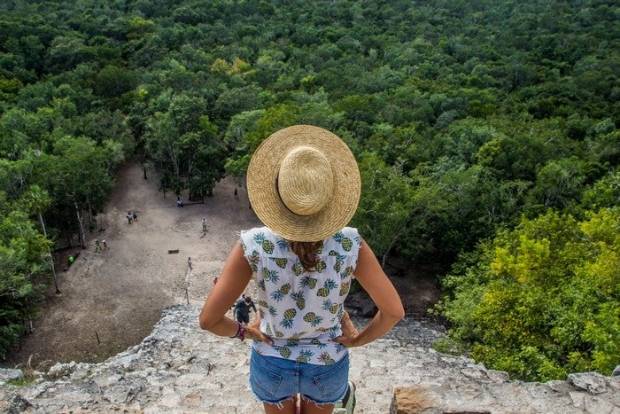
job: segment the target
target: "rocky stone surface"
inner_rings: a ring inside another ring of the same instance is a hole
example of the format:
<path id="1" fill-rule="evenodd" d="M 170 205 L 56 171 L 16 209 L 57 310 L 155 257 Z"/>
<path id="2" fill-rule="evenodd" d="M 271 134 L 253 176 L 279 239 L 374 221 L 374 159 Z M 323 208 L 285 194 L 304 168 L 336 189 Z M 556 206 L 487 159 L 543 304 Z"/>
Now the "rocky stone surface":
<path id="1" fill-rule="evenodd" d="M 23 373 L 21 370 L 17 369 L 4 369 L 0 368 L 0 385 L 12 380 L 18 380 L 22 378 L 23 377 Z"/>
<path id="2" fill-rule="evenodd" d="M 15 413 L 103 413 L 114 412 L 137 413 L 202 413 L 225 414 L 261 412 L 261 407 L 253 398 L 248 385 L 248 345 L 231 339 L 217 337 L 200 330 L 197 325 L 198 306 L 168 307 L 151 334 L 142 343 L 99 364 L 72 363 L 55 365 L 30 385 L 19 387 L 6 384 L 0 387 L 0 412 Z M 553 381 L 545 384 L 510 382 L 506 373 L 486 369 L 467 358 L 444 355 L 428 348 L 432 338 L 442 335 L 423 322 L 405 321 L 387 337 L 365 347 L 352 349 L 350 376 L 358 385 L 356 414 L 387 413 L 399 409 L 393 402 L 395 386 L 400 387 L 397 396 L 408 390 L 410 399 L 415 398 L 423 413 L 460 412 L 483 410 L 496 413 L 620 413 L 620 378 L 605 377 L 595 374 L 574 374 L 569 381 Z"/>

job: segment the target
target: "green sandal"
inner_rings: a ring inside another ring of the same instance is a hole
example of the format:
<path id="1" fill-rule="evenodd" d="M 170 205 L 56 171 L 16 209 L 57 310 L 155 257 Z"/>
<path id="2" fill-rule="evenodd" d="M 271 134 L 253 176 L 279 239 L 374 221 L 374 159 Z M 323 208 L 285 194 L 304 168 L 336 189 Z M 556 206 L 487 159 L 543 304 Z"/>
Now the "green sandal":
<path id="1" fill-rule="evenodd" d="M 355 393 L 356 388 L 354 381 L 348 381 L 348 387 L 347 392 L 342 400 L 335 404 L 333 414 L 354 414 L 354 410 L 356 402 Z"/>

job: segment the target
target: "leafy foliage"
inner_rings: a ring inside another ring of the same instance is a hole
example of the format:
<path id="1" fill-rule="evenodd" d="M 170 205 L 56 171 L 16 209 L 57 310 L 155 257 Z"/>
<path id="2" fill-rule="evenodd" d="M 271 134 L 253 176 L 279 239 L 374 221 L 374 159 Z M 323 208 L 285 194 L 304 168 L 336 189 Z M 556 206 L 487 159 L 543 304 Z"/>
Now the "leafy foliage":
<path id="1" fill-rule="evenodd" d="M 411 2 L 403 0 L 366 2 L 354 1 L 233 2 L 214 0 L 150 0 L 105 2 L 43 0 L 35 2 L 3 2 L 0 6 L 0 186 L 8 217 L 31 223 L 45 219 L 50 240 L 57 243 L 81 231 L 76 212 L 86 211 L 89 218 L 101 210 L 119 164 L 134 156 L 157 167 L 161 190 L 188 193 L 192 199 L 204 199 L 226 172 L 242 185 L 251 154 L 266 137 L 280 128 L 301 122 L 331 129 L 345 140 L 359 160 L 364 192 L 354 223 L 384 261 L 395 254 L 410 262 L 458 262 L 457 269 L 477 265 L 476 244 L 493 238 L 498 229 L 511 229 L 523 220 L 534 220 L 551 209 L 572 214 L 577 224 L 586 221 L 586 213 L 619 206 L 618 167 L 620 160 L 620 81 L 618 75 L 620 40 L 616 29 L 619 6 L 612 2 L 588 0 L 576 3 L 504 0 Z M 581 365 L 536 348 L 523 348 L 519 361 L 552 362 L 545 374 L 531 374 L 549 378 Z M 617 327 L 593 316 L 593 327 L 582 325 L 591 343 Z M 27 208 L 26 200 L 38 190 L 50 199 Z M 23 314 L 33 313 L 36 294 L 16 309 Z M 511 367 L 511 371 L 527 378 L 530 373 Z M 41 263 L 39 257 L 29 256 L 32 265 Z M 584 352 L 576 342 L 571 352 Z M 613 316 L 615 304 L 603 313 Z M 15 334 L 0 335 L 13 341 Z"/>
<path id="2" fill-rule="evenodd" d="M 544 381 L 565 376 L 568 372 L 594 370 L 610 375 L 620 355 L 620 211 L 616 208 L 588 214 L 581 222 L 571 216 L 551 211 L 533 220 L 524 218 L 513 231 L 500 231 L 493 240 L 484 243 L 478 248 L 476 264 L 456 266 L 456 270 L 444 280 L 445 286 L 454 293 L 439 305 L 443 313 L 454 325 L 451 331 L 451 337 L 469 344 L 473 356 L 491 366 L 507 371 L 525 379 Z"/>

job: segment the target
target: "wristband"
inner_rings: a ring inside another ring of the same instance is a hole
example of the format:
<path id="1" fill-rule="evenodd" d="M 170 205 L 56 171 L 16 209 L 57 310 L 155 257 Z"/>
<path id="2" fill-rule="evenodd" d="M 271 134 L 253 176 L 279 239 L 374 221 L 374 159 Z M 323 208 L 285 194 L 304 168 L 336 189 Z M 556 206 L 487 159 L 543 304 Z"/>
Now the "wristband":
<path id="1" fill-rule="evenodd" d="M 240 323 L 239 322 L 235 322 L 237 323 L 237 333 L 236 331 L 235 335 L 229 337 L 232 338 L 236 338 L 238 337 L 242 327 Z"/>

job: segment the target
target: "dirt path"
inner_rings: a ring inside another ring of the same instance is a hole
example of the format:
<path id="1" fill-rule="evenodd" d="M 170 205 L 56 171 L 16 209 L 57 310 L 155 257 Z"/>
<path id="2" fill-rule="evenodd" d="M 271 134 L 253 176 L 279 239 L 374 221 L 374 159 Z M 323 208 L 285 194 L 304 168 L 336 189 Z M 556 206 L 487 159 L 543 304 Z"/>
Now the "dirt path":
<path id="1" fill-rule="evenodd" d="M 191 300 L 197 302 L 203 300 L 241 229 L 260 224 L 250 209 L 245 191 L 240 189 L 238 197 L 233 196 L 234 185 L 230 179 L 224 179 L 215 187 L 214 196 L 206 199 L 206 204 L 198 204 L 177 208 L 172 193 L 165 200 L 157 189 L 157 179 L 151 171 L 148 180 L 144 180 L 141 165 L 128 164 L 118 174 L 116 187 L 105 210 L 97 219 L 106 230 L 98 235 L 92 234 L 88 249 L 82 251 L 75 264 L 59 277 L 62 296 L 50 298 L 41 311 L 41 317 L 35 322 L 34 333 L 25 338 L 19 351 L 13 354 L 6 365 L 12 365 L 26 361 L 32 354 L 34 367 L 45 361 L 99 361 L 140 342 L 152 329 L 164 307 L 186 301 L 184 288 L 188 257 L 192 257 L 193 271 L 189 279 Z M 94 250 L 94 237 L 107 240 L 109 250 L 98 254 Z M 128 210 L 137 210 L 138 221 L 129 226 L 125 216 Z M 201 217 L 207 217 L 208 233 L 202 238 Z M 170 249 L 179 249 L 179 254 L 167 254 Z"/>

